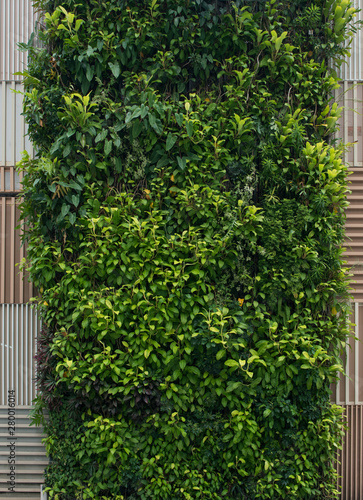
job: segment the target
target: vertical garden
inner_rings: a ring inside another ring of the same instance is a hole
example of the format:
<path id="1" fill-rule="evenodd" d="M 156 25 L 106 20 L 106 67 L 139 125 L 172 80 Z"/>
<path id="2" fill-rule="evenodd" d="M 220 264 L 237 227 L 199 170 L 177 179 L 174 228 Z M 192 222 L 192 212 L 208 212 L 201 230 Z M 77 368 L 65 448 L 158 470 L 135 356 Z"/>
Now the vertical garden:
<path id="1" fill-rule="evenodd" d="M 35 4 L 43 13 L 38 44 L 29 43 L 30 59 L 25 78 L 24 113 L 38 154 L 34 160 L 25 154 L 20 167 L 25 173 L 22 217 L 27 226 L 28 266 L 38 294 L 44 327 L 39 338 L 37 420 L 46 410 L 46 446 L 52 460 L 45 474 L 50 497 L 61 500 L 90 499 L 128 500 L 263 499 L 335 499 L 336 475 L 333 462 L 343 430 L 340 409 L 330 403 L 330 385 L 340 368 L 340 355 L 348 333 L 346 326 L 348 287 L 342 256 L 348 171 L 341 159 L 342 146 L 330 143 L 340 111 L 330 96 L 338 86 L 335 71 L 346 51 L 342 45 L 349 37 L 354 11 L 349 0 L 107 0 L 36 0 Z"/>

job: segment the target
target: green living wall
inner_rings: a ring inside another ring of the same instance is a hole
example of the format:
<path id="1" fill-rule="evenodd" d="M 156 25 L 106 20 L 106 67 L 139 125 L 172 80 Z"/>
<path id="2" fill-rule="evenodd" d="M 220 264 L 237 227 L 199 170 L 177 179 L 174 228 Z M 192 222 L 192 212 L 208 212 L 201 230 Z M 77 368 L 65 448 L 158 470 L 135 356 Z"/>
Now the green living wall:
<path id="1" fill-rule="evenodd" d="M 345 342 L 348 286 L 342 257 L 347 181 L 340 147 L 329 142 L 340 113 L 330 96 L 338 86 L 336 75 L 328 66 L 340 65 L 354 12 L 349 0 L 236 0 L 37 0 L 36 5 L 44 12 L 39 34 L 41 45 L 29 43 L 30 65 L 25 74 L 25 114 L 38 155 L 35 160 L 25 155 L 20 166 L 25 172 L 22 218 L 27 222 L 28 264 L 38 295 L 44 326 L 38 346 L 38 382 L 42 392 L 37 400 L 36 421 L 48 410 L 46 447 L 52 459 L 45 476 L 50 499 L 172 500 L 187 499 L 301 499 L 336 498 L 336 477 L 333 462 L 343 431 L 340 408 L 330 404 L 330 385 L 340 367 L 340 354 Z"/>

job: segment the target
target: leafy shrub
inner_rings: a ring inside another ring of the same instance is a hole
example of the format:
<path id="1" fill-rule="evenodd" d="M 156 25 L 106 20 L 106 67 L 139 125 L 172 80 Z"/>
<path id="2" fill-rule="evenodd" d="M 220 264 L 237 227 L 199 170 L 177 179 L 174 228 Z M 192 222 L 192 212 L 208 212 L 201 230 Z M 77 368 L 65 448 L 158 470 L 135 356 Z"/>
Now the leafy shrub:
<path id="1" fill-rule="evenodd" d="M 346 168 L 341 159 L 341 148 L 328 143 L 340 113 L 330 96 L 338 81 L 326 64 L 329 58 L 339 63 L 354 11 L 348 0 L 280 1 L 137 0 L 38 0 L 44 15 L 41 48 L 29 45 L 31 56 L 25 79 L 25 113 L 31 137 L 39 153 L 35 160 L 25 154 L 20 167 L 25 171 L 22 217 L 28 224 L 28 255 L 31 278 L 41 293 L 39 304 L 46 327 L 38 356 L 38 378 L 41 389 L 37 410 L 48 409 L 46 446 L 52 460 L 45 477 L 51 499 L 182 499 L 333 498 L 336 494 L 333 462 L 343 429 L 340 409 L 329 402 L 329 386 L 341 368 L 339 358 L 346 339 L 347 283 L 341 258 L 346 200 Z"/>

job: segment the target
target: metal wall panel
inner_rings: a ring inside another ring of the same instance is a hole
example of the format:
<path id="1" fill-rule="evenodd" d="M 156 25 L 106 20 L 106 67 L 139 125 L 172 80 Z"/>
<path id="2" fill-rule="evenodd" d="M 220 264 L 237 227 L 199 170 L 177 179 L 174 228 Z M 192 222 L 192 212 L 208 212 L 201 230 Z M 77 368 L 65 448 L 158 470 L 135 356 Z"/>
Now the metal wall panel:
<path id="1" fill-rule="evenodd" d="M 339 478 L 338 481 L 338 487 L 341 492 L 341 500 L 363 500 L 363 405 L 346 405 L 344 408 L 344 418 L 349 428 L 343 440 L 343 448 L 338 454 L 338 458 L 337 469 Z"/>
<path id="2" fill-rule="evenodd" d="M 363 336 L 363 304 L 356 302 L 352 304 L 352 313 L 351 320 L 353 324 L 352 334 L 358 338 L 350 338 L 347 344 L 346 352 L 343 360 L 345 370 L 348 376 L 340 375 L 339 383 L 332 387 L 333 391 L 332 400 L 337 404 L 342 406 L 344 410 L 344 419 L 348 427 L 342 442 L 342 449 L 338 454 L 336 466 L 338 474 L 338 488 L 341 493 L 340 500 L 363 500 L 363 494 L 363 346 L 362 342 Z"/>
<path id="3" fill-rule="evenodd" d="M 347 218 L 345 226 L 346 232 L 345 252 L 343 254 L 343 258 L 345 258 L 352 274 L 351 283 L 352 293 L 356 302 L 363 302 L 363 167 L 350 167 L 349 185 L 350 193 L 348 196 L 348 200 L 350 204 L 346 211 Z"/>
<path id="4" fill-rule="evenodd" d="M 20 213 L 19 206 L 20 198 L 10 198 L 0 197 L 0 303 L 24 303 L 29 301 L 33 294 L 33 288 L 32 284 L 28 282 L 28 274 L 21 271 L 17 265 L 25 256 L 25 247 L 21 244 L 20 231 L 14 229 L 18 224 Z"/>
<path id="5" fill-rule="evenodd" d="M 346 61 L 338 71 L 338 74 L 341 79 L 351 81 L 353 80 L 358 81 L 363 81 L 363 51 L 362 53 L 363 35 L 360 29 L 355 35 L 353 39 L 352 43 L 350 47 L 350 51 L 351 57 L 346 59 Z M 363 9 L 362 0 L 353 0 L 353 5 L 358 9 Z M 354 21 L 359 21 L 363 20 L 363 12 L 361 11 L 356 14 Z"/>
<path id="6" fill-rule="evenodd" d="M 7 405 L 7 400 L 8 390 L 15 390 L 16 398 L 16 406 L 30 405 L 36 394 L 34 356 L 36 352 L 36 338 L 40 327 L 37 311 L 27 304 L 0 304 L 0 405 Z"/>
<path id="7" fill-rule="evenodd" d="M 339 405 L 363 405 L 363 319 L 363 304 L 356 301 L 352 305 L 352 315 L 350 319 L 353 325 L 351 333 L 354 337 L 348 339 L 343 361 L 345 371 L 347 376 L 340 375 L 338 384 L 332 386 L 333 393 L 332 397 L 332 401 Z"/>
<path id="8" fill-rule="evenodd" d="M 363 127 L 363 84 L 356 81 L 343 81 L 339 89 L 335 91 L 334 98 L 340 107 L 343 107 L 340 119 L 338 121 L 339 131 L 336 135 L 336 139 L 341 140 L 343 143 L 348 145 L 344 155 L 344 161 L 353 167 L 363 167 L 363 139 L 362 135 Z"/>
<path id="9" fill-rule="evenodd" d="M 15 423 L 15 433 L 13 437 L 16 438 L 15 448 L 16 458 L 16 485 L 14 493 L 9 492 L 7 481 L 9 481 L 9 467 L 8 458 L 9 454 L 8 414 L 8 406 L 4 407 L 0 406 L 0 496 L 1 500 L 48 500 L 45 496 L 41 494 L 41 486 L 44 481 L 44 469 L 48 464 L 49 459 L 46 456 L 45 448 L 42 440 L 45 436 L 42 428 L 37 426 L 30 426 L 31 421 L 28 415 L 31 407 L 27 406 L 16 406 L 11 413 Z"/>
<path id="10" fill-rule="evenodd" d="M 22 115 L 23 96 L 20 92 L 24 91 L 21 83 L 13 81 L 10 82 L 0 81 L 0 166 L 15 166 L 17 162 L 21 160 L 21 153 L 26 149 L 30 155 L 33 155 L 33 147 L 27 135 L 27 126 Z"/>
<path id="11" fill-rule="evenodd" d="M 363 500 L 363 344 L 363 206 L 363 142 L 362 137 L 363 117 L 363 35 L 360 30 L 355 36 L 350 50 L 351 56 L 343 66 L 338 73 L 343 82 L 341 87 L 335 94 L 335 100 L 344 108 L 339 123 L 340 131 L 337 135 L 346 144 L 350 144 L 344 155 L 344 161 L 349 164 L 351 173 L 348 200 L 351 204 L 347 210 L 346 231 L 346 250 L 343 255 L 346 259 L 353 272 L 352 284 L 354 300 L 352 316 L 354 338 L 349 338 L 344 358 L 344 364 L 347 377 L 340 376 L 339 382 L 333 388 L 333 400 L 343 406 L 348 429 L 343 440 L 343 447 L 338 456 L 337 470 L 339 478 L 338 485 L 341 492 L 340 500 Z M 363 8 L 362 0 L 354 0 L 354 7 Z M 358 12 L 356 20 L 363 20 L 363 12 Z"/>
<path id="12" fill-rule="evenodd" d="M 17 173 L 15 168 L 11 166 L 0 166 L 0 197 L 5 195 L 9 195 L 11 193 L 16 193 L 20 192 L 21 188 L 21 182 L 23 178 L 23 172 Z"/>
<path id="13" fill-rule="evenodd" d="M 27 53 L 17 50 L 17 42 L 26 43 L 29 41 L 31 34 L 34 30 L 35 23 L 38 17 L 32 5 L 32 0 L 0 0 L 0 80 L 21 80 L 21 76 L 14 76 L 15 72 L 24 71 L 27 61 Z"/>
<path id="14" fill-rule="evenodd" d="M 356 81 L 344 81 L 339 89 L 335 92 L 335 100 L 343 109 L 338 124 L 340 129 L 335 138 L 338 142 L 341 140 L 348 145 L 343 156 L 343 161 L 350 166 L 349 185 L 349 189 L 348 200 L 350 204 L 346 212 L 347 217 L 346 224 L 346 250 L 343 256 L 347 261 L 353 275 L 351 281 L 353 297 L 356 302 L 363 302 L 363 139 L 362 135 L 363 129 L 363 85 Z"/>

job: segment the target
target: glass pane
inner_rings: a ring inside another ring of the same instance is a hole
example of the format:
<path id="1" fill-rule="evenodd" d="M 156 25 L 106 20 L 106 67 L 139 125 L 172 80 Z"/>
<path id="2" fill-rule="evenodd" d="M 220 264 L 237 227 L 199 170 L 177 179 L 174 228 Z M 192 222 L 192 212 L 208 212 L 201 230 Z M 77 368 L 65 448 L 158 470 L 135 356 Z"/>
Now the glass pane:
<path id="1" fill-rule="evenodd" d="M 10 172 L 7 168 L 5 171 L 5 191 L 9 191 L 10 189 Z"/>
<path id="2" fill-rule="evenodd" d="M 21 186 L 19 174 L 18 172 L 14 172 L 15 185 L 15 189 L 16 191 L 20 191 L 21 190 Z"/>

